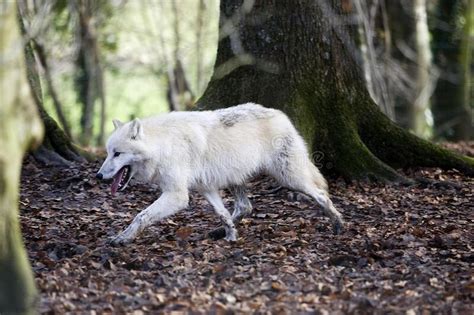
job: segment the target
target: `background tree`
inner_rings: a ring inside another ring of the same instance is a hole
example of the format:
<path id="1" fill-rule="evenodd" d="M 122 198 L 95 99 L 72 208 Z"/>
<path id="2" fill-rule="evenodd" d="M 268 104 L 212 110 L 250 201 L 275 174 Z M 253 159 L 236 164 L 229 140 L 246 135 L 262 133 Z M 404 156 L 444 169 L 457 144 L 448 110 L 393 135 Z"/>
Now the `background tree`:
<path id="1" fill-rule="evenodd" d="M 302 0 L 289 2 L 272 0 L 258 2 L 237 0 L 222 0 L 220 8 L 220 39 L 213 77 L 198 104 L 201 108 L 215 108 L 249 102 L 256 102 L 271 107 L 282 109 L 293 119 L 313 152 L 318 151 L 324 153 L 323 170 L 335 172 L 347 178 L 361 178 L 368 177 L 383 180 L 404 180 L 393 168 L 416 166 L 438 166 L 446 168 L 454 167 L 473 174 L 474 160 L 457 155 L 414 136 L 391 122 L 378 108 L 371 97 L 364 82 L 360 59 L 353 39 L 357 33 L 357 26 L 349 22 L 353 13 L 351 7 L 341 0 L 321 1 Z"/>
<path id="2" fill-rule="evenodd" d="M 31 45 L 44 72 L 45 81 L 52 99 L 55 110 L 59 121 L 63 130 L 69 139 L 72 137 L 69 123 L 65 115 L 63 110 L 63 106 L 59 98 L 58 94 L 54 85 L 51 73 L 47 55 L 44 45 L 37 40 L 31 39 Z"/>
<path id="3" fill-rule="evenodd" d="M 20 177 L 21 164 L 24 152 L 34 144 L 38 144 L 42 134 L 42 125 L 32 99 L 26 77 L 22 41 L 18 27 L 15 2 L 7 1 L 0 4 L 0 132 L 0 206 L 0 314 L 20 314 L 33 313 L 37 296 L 32 274 L 22 240 L 18 218 L 19 181 Z"/>
<path id="4" fill-rule="evenodd" d="M 361 1 L 357 0 L 354 4 L 359 17 L 362 34 L 362 50 L 364 57 L 364 64 L 369 91 L 385 114 L 401 126 L 410 130 L 417 135 L 427 138 L 431 136 L 432 126 L 432 117 L 430 109 L 430 98 L 436 81 L 437 73 L 433 66 L 429 41 L 429 34 L 426 13 L 426 0 L 406 0 L 398 1 L 376 0 Z"/>
<path id="5" fill-rule="evenodd" d="M 104 137 L 104 129 L 106 109 L 102 66 L 100 60 L 100 54 L 97 36 L 99 20 L 96 13 L 105 6 L 104 2 L 89 0 L 79 0 L 72 2 L 78 20 L 76 24 L 77 43 L 79 47 L 76 62 L 77 70 L 75 82 L 78 93 L 78 99 L 82 105 L 82 111 L 80 123 L 82 130 L 80 138 L 80 143 L 84 145 L 89 145 L 93 137 L 94 112 L 96 100 L 100 100 L 101 106 L 100 114 L 101 120 L 99 138 L 99 143 L 103 143 Z"/>
<path id="6" fill-rule="evenodd" d="M 472 63 L 472 28 L 474 16 L 473 0 L 436 0 L 430 19 L 432 38 L 432 47 L 435 65 L 440 69 L 440 76 L 433 96 L 433 109 L 437 136 L 450 140 L 471 139 L 474 135 L 472 110 L 473 110 L 472 84 L 470 80 L 470 76 L 473 68 Z"/>
<path id="7" fill-rule="evenodd" d="M 167 95 L 170 111 L 191 109 L 195 99 L 186 75 L 182 60 L 181 51 L 182 42 L 181 37 L 181 14 L 178 8 L 178 5 L 176 1 L 171 1 L 171 11 L 173 19 L 174 46 L 173 49 L 173 68 L 169 67 L 167 72 L 168 76 L 167 80 L 168 82 L 168 86 Z"/>
<path id="8" fill-rule="evenodd" d="M 31 88 L 33 97 L 44 126 L 45 133 L 43 141 L 40 147 L 33 152 L 34 157 L 46 164 L 59 165 L 66 165 L 73 161 L 85 161 L 81 154 L 86 155 L 82 150 L 75 146 L 53 118 L 46 112 L 43 102 L 43 96 L 40 77 L 38 73 L 38 64 L 35 57 L 35 50 L 43 49 L 35 46 L 35 33 L 31 29 L 32 22 L 28 13 L 31 9 L 26 1 L 21 0 L 17 2 L 18 6 L 20 26 L 24 40 L 24 46 L 26 61 L 27 78 Z M 42 17 L 36 12 L 34 17 Z M 44 53 L 41 50 L 39 54 Z M 43 19 L 47 16 L 42 16 Z"/>
<path id="9" fill-rule="evenodd" d="M 204 0 L 198 0 L 198 4 L 196 20 L 196 37 L 195 42 L 196 48 L 196 83 L 195 81 L 196 90 L 200 91 L 203 84 L 202 80 L 203 74 L 202 55 L 202 43 L 203 35 L 204 21 L 206 8 L 206 4 Z"/>

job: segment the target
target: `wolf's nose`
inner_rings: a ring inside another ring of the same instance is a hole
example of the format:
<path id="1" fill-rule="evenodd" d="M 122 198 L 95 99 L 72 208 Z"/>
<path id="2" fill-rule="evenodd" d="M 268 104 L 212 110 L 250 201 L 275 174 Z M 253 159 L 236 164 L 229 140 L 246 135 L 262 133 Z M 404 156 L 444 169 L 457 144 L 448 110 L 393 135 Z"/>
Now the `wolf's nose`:
<path id="1" fill-rule="evenodd" d="M 97 179 L 102 180 L 103 178 L 103 174 L 101 173 L 97 173 L 96 176 Z"/>

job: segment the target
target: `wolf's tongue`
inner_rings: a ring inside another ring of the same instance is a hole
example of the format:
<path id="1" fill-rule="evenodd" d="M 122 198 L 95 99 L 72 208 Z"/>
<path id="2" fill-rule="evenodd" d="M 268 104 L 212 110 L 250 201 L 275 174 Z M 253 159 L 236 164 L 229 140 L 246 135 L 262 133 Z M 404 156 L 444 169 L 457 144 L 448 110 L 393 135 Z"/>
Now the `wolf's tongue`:
<path id="1" fill-rule="evenodd" d="M 111 188 L 112 195 L 116 195 L 115 194 L 117 191 L 123 175 L 125 168 L 123 168 L 125 167 L 121 168 L 113 178 L 113 182 Z"/>

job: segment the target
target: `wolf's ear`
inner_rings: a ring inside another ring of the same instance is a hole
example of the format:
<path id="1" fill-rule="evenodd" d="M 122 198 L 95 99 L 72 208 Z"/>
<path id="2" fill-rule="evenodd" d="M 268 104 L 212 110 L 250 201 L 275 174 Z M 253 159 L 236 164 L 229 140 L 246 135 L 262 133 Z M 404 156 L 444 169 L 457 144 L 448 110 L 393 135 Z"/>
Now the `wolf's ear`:
<path id="1" fill-rule="evenodd" d="M 112 121 L 115 128 L 116 129 L 117 129 L 124 125 L 125 124 L 120 121 L 116 119 L 115 119 Z"/>
<path id="2" fill-rule="evenodd" d="M 135 118 L 132 122 L 130 127 L 130 131 L 131 139 L 140 139 L 143 135 L 143 130 L 142 125 L 139 119 L 137 118 Z"/>

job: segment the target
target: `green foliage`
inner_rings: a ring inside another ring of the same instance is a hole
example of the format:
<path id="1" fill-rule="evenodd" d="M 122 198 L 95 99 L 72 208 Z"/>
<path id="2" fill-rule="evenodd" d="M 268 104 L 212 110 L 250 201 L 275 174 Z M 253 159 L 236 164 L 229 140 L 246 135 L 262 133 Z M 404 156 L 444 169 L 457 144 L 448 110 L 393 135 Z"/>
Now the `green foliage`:
<path id="1" fill-rule="evenodd" d="M 174 51 L 175 37 L 173 29 L 174 18 L 171 11 L 171 3 L 159 0 L 149 2 L 133 1 L 118 3 L 110 1 L 94 1 L 94 21 L 101 62 L 104 69 L 105 95 L 107 106 L 106 136 L 113 130 L 111 119 L 116 118 L 126 121 L 133 117 L 150 116 L 168 111 L 167 96 L 167 71 L 173 64 L 172 52 Z M 77 140 L 81 133 L 80 123 L 81 105 L 77 99 L 78 92 L 73 84 L 78 70 L 74 64 L 77 54 L 77 35 L 73 24 L 78 22 L 68 0 L 57 0 L 52 7 L 50 23 L 42 36 L 53 77 L 53 83 L 59 95 L 66 116 L 71 125 L 73 137 Z M 205 23 L 201 41 L 203 73 L 202 77 L 205 82 L 196 82 L 197 67 L 196 42 L 197 7 L 198 1 L 190 0 L 177 0 L 180 29 L 180 57 L 193 92 L 197 97 L 202 93 L 212 72 L 216 50 L 218 32 L 218 0 L 206 0 Z M 51 98 L 45 88 L 44 97 L 46 110 L 53 118 L 57 119 Z M 96 103 L 94 115 L 94 139 L 98 136 L 100 121 L 99 104 Z"/>
<path id="2" fill-rule="evenodd" d="M 164 86 L 164 82 L 158 82 L 148 76 L 134 74 L 130 80 L 130 75 L 117 70 L 110 71 L 107 69 L 105 73 L 107 105 L 108 103 L 107 114 L 109 118 L 105 125 L 107 135 L 114 130 L 111 120 L 115 118 L 125 121 L 129 120 L 133 117 L 140 117 L 153 115 L 166 112 L 167 108 L 165 90 L 159 88 L 160 85 Z M 71 127 L 72 131 L 73 137 L 78 138 L 81 132 L 79 122 L 81 114 L 81 107 L 76 98 L 76 93 L 73 86 L 73 78 L 68 74 L 64 74 L 59 77 L 56 83 L 58 91 L 60 91 L 64 106 L 65 113 L 72 123 Z M 57 120 L 57 116 L 54 109 L 51 97 L 45 92 L 44 97 L 45 108 L 52 117 Z M 100 121 L 99 108 L 95 107 L 94 122 L 95 129 L 97 132 Z"/>

